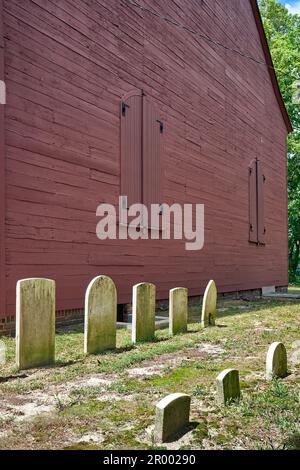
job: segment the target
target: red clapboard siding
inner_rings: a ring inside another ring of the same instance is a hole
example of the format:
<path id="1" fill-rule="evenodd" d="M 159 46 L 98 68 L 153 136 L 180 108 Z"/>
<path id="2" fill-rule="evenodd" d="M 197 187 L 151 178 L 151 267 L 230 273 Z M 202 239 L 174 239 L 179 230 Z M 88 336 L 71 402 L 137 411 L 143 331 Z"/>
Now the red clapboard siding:
<path id="1" fill-rule="evenodd" d="M 267 285 L 288 285 L 286 159 L 286 136 L 290 128 L 272 69 L 231 51 L 238 48 L 242 53 L 270 66 L 271 62 L 255 0 L 245 0 L 200 2 L 196 0 L 171 1 L 139 0 L 139 4 L 156 12 L 158 17 L 121 0 L 82 1 L 72 0 L 0 0 L 0 71 L 7 84 L 7 106 L 0 108 L 0 276 L 1 302 L 0 316 L 15 313 L 15 283 L 19 278 L 41 276 L 57 280 L 57 309 L 83 307 L 85 290 L 92 277 L 101 274 L 111 275 L 117 285 L 119 303 L 131 301 L 132 284 L 147 281 L 157 284 L 157 299 L 167 299 L 170 287 L 186 286 L 192 296 L 202 294 L 209 279 L 214 278 L 220 292 L 254 289 Z M 205 244 L 202 251 L 186 252 L 184 240 L 121 240 L 101 241 L 96 238 L 96 207 L 103 202 L 117 206 L 119 195 L 127 195 L 130 203 L 205 204 Z M 258 173 L 253 166 L 253 176 L 249 176 L 249 163 L 259 159 Z M 196 31 L 199 35 L 175 26 L 173 20 Z M 122 100 L 129 105 L 124 116 L 120 110 Z M 206 36 L 224 45 L 226 49 L 202 38 Z M 158 119 L 164 123 L 164 133 L 160 134 Z M 254 230 L 249 239 L 249 224 L 252 219 Z M 267 183 L 262 183 L 261 174 L 267 175 Z M 170 18 L 168 23 L 159 16 Z"/>

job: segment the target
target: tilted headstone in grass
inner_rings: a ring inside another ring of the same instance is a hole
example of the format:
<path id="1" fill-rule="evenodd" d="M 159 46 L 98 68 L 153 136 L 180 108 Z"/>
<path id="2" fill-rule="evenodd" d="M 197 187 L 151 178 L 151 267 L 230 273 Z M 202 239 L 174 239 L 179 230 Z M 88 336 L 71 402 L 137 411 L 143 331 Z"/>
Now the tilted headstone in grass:
<path id="1" fill-rule="evenodd" d="M 212 279 L 208 284 L 204 295 L 202 307 L 201 323 L 202 327 L 215 326 L 215 322 L 217 303 L 217 290 L 215 282 Z"/>
<path id="2" fill-rule="evenodd" d="M 6 346 L 4 342 L 2 341 L 0 341 L 0 366 L 5 365 L 6 361 Z"/>
<path id="3" fill-rule="evenodd" d="M 271 380 L 274 378 L 282 378 L 287 376 L 287 354 L 286 349 L 283 343 L 278 342 L 274 342 L 270 347 L 267 354 L 266 363 L 266 376 L 267 380 Z"/>
<path id="4" fill-rule="evenodd" d="M 169 319 L 169 329 L 170 335 L 175 335 L 181 333 L 187 332 L 188 308 L 188 290 L 185 288 L 176 288 L 171 290 L 170 291 Z"/>
<path id="5" fill-rule="evenodd" d="M 117 294 L 116 287 L 111 278 L 102 275 L 93 279 L 90 283 L 87 289 L 85 299 L 85 317 L 84 340 L 84 352 L 87 354 L 97 354 L 107 350 L 116 348 L 116 333 L 117 311 Z"/>
<path id="6" fill-rule="evenodd" d="M 155 300 L 156 290 L 154 285 L 150 283 L 141 283 L 133 287 L 132 316 L 132 339 L 133 343 L 147 341 L 151 341 L 155 335 Z"/>
<path id="7" fill-rule="evenodd" d="M 47 279 L 25 279 L 17 282 L 16 308 L 16 362 L 19 369 L 27 369 L 52 364 L 55 359 L 55 281 Z"/>
<path id="8" fill-rule="evenodd" d="M 156 411 L 154 435 L 155 442 L 160 443 L 168 442 L 179 433 L 185 430 L 189 424 L 190 409 L 191 401 L 191 396 L 179 393 L 175 393 L 168 396 L 161 400 L 156 406 Z"/>
<path id="9" fill-rule="evenodd" d="M 232 401 L 239 400 L 240 398 L 240 389 L 239 374 L 238 370 L 232 369 L 227 369 L 220 373 L 216 380 L 216 384 L 217 398 L 218 403 L 226 405 Z"/>

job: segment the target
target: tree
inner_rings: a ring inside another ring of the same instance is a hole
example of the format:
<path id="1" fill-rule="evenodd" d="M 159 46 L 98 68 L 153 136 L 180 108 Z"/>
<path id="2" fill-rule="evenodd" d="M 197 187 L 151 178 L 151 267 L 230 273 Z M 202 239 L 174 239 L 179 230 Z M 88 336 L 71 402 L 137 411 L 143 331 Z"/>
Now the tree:
<path id="1" fill-rule="evenodd" d="M 295 278 L 295 273 L 299 263 L 300 255 L 300 102 L 299 98 L 300 92 L 300 16 L 289 13 L 286 7 L 276 0 L 260 0 L 259 5 L 277 76 L 282 95 L 295 131 L 289 136 L 288 143 L 288 184 L 289 206 L 289 266 L 291 278 Z"/>

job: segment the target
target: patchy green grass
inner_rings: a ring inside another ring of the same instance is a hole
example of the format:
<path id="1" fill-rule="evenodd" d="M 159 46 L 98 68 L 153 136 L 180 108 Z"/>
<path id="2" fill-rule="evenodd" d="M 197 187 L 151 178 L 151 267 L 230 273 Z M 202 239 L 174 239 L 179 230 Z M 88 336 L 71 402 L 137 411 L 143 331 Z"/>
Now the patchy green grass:
<path id="1" fill-rule="evenodd" d="M 290 286 L 288 292 L 290 293 L 294 293 L 299 294 L 300 292 L 300 286 L 298 285 L 296 285 L 292 286 L 294 285 Z"/>
<path id="2" fill-rule="evenodd" d="M 294 274 L 293 279 L 290 283 L 289 290 L 289 292 L 299 293 L 300 291 L 300 276 L 295 275 Z"/>
<path id="3" fill-rule="evenodd" d="M 190 309 L 189 333 L 170 338 L 167 330 L 157 332 L 155 342 L 132 346 L 129 331 L 118 330 L 117 350 L 102 355 L 86 357 L 83 353 L 83 334 L 81 326 L 67 331 L 59 331 L 56 338 L 57 364 L 52 367 L 18 373 L 14 365 L 14 340 L 10 338 L 0 338 L 6 343 L 8 361 L 0 370 L 0 449 L 154 449 L 167 447 L 155 445 L 152 438 L 152 427 L 154 420 L 155 404 L 166 395 L 177 391 L 192 394 L 192 430 L 179 441 L 166 446 L 173 449 L 300 449 L 299 363 L 289 360 L 290 374 L 286 379 L 269 383 L 265 381 L 264 375 L 266 351 L 273 341 L 283 341 L 286 345 L 290 359 L 300 346 L 300 302 L 290 301 L 219 301 L 219 313 L 216 327 L 203 330 L 199 324 L 200 309 L 196 306 Z M 240 370 L 243 397 L 241 401 L 225 408 L 217 405 L 215 401 L 215 379 L 219 372 L 228 367 L 234 367 Z M 44 415 L 26 416 L 29 407 L 40 403 L 52 406 Z"/>

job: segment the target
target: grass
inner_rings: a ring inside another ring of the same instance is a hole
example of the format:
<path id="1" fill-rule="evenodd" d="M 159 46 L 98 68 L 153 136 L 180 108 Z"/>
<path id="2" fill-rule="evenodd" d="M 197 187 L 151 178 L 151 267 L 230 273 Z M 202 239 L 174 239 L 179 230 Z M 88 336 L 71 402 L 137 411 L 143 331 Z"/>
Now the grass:
<path id="1" fill-rule="evenodd" d="M 14 366 L 14 340 L 10 338 L 1 338 L 6 344 L 8 362 L 0 368 L 0 449 L 154 449 L 167 447 L 155 445 L 152 438 L 152 426 L 154 421 L 155 405 L 162 397 L 174 392 L 184 392 L 192 395 L 192 415 L 193 429 L 170 448 L 197 449 L 300 449 L 299 365 L 290 362 L 291 373 L 286 379 L 269 383 L 264 379 L 265 357 L 268 346 L 274 341 L 284 341 L 290 358 L 300 339 L 300 303 L 295 301 L 220 301 L 217 327 L 202 330 L 198 324 L 200 310 L 197 306 L 190 309 L 189 333 L 170 338 L 167 330 L 157 331 L 155 342 L 131 346 L 129 331 L 119 330 L 117 337 L 117 350 L 102 355 L 85 357 L 83 353 L 83 334 L 81 326 L 68 331 L 59 331 L 56 338 L 57 363 L 52 367 L 24 372 L 26 377 L 18 378 L 19 373 Z M 239 368 L 243 396 L 241 401 L 225 408 L 217 405 L 215 401 L 215 379 L 219 372 L 228 367 Z M 23 407 L 19 404 L 37 401 L 41 395 L 54 403 L 52 411 L 44 415 L 22 420 Z M 90 377 L 103 379 L 103 383 L 85 383 Z M 138 368 L 138 373 L 130 372 L 132 368 Z M 151 369 L 152 375 L 146 373 Z"/>
<path id="2" fill-rule="evenodd" d="M 294 275 L 293 274 L 290 284 L 289 288 L 289 292 L 294 293 L 300 294 L 300 276 Z"/>

